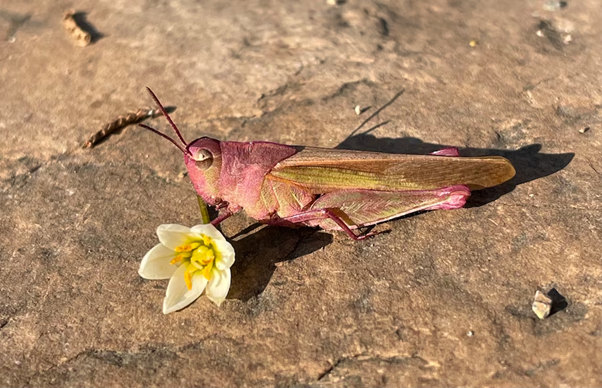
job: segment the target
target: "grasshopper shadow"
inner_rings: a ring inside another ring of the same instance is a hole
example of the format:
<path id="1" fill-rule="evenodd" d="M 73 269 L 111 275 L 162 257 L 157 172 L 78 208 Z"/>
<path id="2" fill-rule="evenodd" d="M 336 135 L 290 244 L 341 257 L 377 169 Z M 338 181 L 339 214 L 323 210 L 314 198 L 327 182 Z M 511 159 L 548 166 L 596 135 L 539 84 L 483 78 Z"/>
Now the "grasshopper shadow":
<path id="1" fill-rule="evenodd" d="M 231 268 L 232 274 L 232 285 L 227 299 L 238 299 L 244 302 L 262 293 L 270 281 L 278 263 L 291 261 L 297 258 L 311 253 L 324 247 L 332 242 L 333 236 L 327 233 L 308 228 L 295 229 L 291 228 L 266 226 L 258 231 L 249 234 L 237 240 L 232 242 L 236 255 L 236 261 Z M 284 279 L 278 286 L 285 284 L 288 280 Z"/>
<path id="2" fill-rule="evenodd" d="M 465 207 L 478 207 L 493 201 L 510 192 L 518 185 L 551 175 L 565 168 L 573 159 L 575 153 L 555 154 L 540 154 L 541 144 L 532 144 L 516 150 L 505 150 L 481 148 L 459 148 L 460 156 L 481 156 L 492 155 L 505 157 L 512 163 L 516 171 L 516 175 L 510 180 L 498 186 L 473 192 Z M 438 144 L 426 143 L 417 138 L 409 137 L 396 139 L 392 138 L 378 138 L 365 132 L 347 138 L 335 148 L 368 151 L 405 154 L 427 154 L 451 146 Z"/>

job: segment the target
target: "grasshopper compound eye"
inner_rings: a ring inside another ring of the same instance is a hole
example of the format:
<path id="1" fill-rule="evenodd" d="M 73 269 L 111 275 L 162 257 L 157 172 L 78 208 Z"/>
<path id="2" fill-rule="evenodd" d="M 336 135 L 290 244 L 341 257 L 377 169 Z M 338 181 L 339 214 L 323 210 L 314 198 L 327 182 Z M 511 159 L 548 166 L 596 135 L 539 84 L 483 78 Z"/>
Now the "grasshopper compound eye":
<path id="1" fill-rule="evenodd" d="M 213 158 L 213 155 L 206 149 L 197 148 L 195 149 L 190 149 L 191 154 L 191 158 L 197 162 L 201 162 Z"/>
<path id="2" fill-rule="evenodd" d="M 195 140 L 188 145 L 186 149 L 186 153 L 190 159 L 194 160 L 197 167 L 203 170 L 205 170 L 212 166 L 215 159 L 221 157 L 221 151 L 220 144 L 217 140 L 206 137 L 202 137 Z"/>
<path id="3" fill-rule="evenodd" d="M 208 150 L 203 148 L 198 148 L 193 146 L 188 148 L 188 150 L 190 153 L 190 158 L 195 161 L 197 167 L 202 170 L 207 170 L 213 163 L 213 157 L 212 153 Z"/>

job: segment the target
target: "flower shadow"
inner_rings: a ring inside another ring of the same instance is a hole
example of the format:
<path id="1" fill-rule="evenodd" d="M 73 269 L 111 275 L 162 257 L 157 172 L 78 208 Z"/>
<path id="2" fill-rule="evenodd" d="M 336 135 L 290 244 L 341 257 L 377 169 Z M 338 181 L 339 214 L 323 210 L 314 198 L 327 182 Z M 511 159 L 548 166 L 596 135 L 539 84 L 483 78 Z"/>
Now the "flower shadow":
<path id="1" fill-rule="evenodd" d="M 277 267 L 277 263 L 290 261 L 318 250 L 331 243 L 333 238 L 331 234 L 310 228 L 287 228 L 266 226 L 258 231 L 247 235 L 235 241 L 231 241 L 236 253 L 236 261 L 231 268 L 232 274 L 232 285 L 227 299 L 237 299 L 245 302 L 260 294 L 264 291 Z"/>

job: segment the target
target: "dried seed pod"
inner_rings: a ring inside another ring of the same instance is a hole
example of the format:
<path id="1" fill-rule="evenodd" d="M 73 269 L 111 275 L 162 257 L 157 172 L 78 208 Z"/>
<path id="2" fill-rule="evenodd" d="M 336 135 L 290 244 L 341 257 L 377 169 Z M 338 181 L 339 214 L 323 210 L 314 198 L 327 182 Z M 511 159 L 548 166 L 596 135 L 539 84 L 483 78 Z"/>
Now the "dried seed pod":
<path id="1" fill-rule="evenodd" d="M 112 133 L 118 130 L 133 124 L 137 124 L 147 119 L 157 117 L 162 115 L 162 112 L 158 109 L 144 108 L 124 115 L 120 115 L 118 118 L 107 124 L 100 130 L 94 134 L 83 144 L 82 148 L 90 148 Z"/>

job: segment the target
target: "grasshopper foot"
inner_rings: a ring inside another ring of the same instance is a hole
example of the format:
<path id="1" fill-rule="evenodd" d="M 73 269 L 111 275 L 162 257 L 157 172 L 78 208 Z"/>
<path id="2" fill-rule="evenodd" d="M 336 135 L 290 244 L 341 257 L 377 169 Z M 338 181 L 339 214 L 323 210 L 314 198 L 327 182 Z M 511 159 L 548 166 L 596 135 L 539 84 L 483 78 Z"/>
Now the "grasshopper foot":
<path id="1" fill-rule="evenodd" d="M 358 236 L 354 234 L 352 238 L 356 241 L 361 241 L 366 240 L 375 236 L 381 233 L 381 232 L 376 231 L 372 231 L 365 234 L 361 235 Z"/>
<path id="2" fill-rule="evenodd" d="M 448 147 L 431 153 L 431 155 L 440 156 L 445 156 L 458 157 L 460 156 L 458 148 L 454 147 Z"/>
<path id="3" fill-rule="evenodd" d="M 390 230 L 385 230 L 383 231 L 370 231 L 364 234 L 357 236 L 356 237 L 354 240 L 359 241 L 366 240 L 373 237 L 377 235 L 389 233 L 392 231 Z"/>

